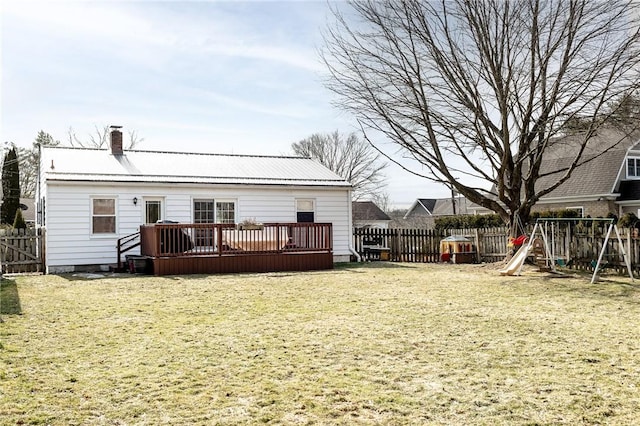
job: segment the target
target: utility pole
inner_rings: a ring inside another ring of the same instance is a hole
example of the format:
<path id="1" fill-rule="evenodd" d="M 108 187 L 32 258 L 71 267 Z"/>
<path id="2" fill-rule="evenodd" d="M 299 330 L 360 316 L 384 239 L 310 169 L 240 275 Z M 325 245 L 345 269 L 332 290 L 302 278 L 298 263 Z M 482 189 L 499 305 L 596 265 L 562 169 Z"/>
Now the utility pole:
<path id="1" fill-rule="evenodd" d="M 451 198 L 453 215 L 455 216 L 456 214 L 455 194 L 455 191 L 453 185 L 451 185 Z"/>

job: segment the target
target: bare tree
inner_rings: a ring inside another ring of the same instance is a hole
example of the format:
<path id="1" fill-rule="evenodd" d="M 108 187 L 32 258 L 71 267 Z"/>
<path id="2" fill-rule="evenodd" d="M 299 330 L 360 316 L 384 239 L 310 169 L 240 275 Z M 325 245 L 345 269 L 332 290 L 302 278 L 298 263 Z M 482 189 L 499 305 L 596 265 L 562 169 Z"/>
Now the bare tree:
<path id="1" fill-rule="evenodd" d="M 391 210 L 391 199 L 389 193 L 385 191 L 381 191 L 372 195 L 369 200 L 373 202 L 384 212 L 387 213 Z"/>
<path id="2" fill-rule="evenodd" d="M 334 8 L 335 23 L 326 32 L 322 56 L 329 70 L 328 88 L 338 95 L 337 106 L 355 114 L 368 140 L 385 156 L 416 175 L 451 186 L 469 200 L 494 211 L 511 224 L 526 220 L 534 203 L 570 178 L 572 171 L 616 145 L 616 140 L 603 149 L 588 149 L 589 143 L 616 112 L 610 106 L 639 87 L 638 4 L 632 1 L 546 0 L 446 0 L 438 1 L 402 0 L 359 0 Z M 567 125 L 579 117 L 588 124 L 572 140 L 573 145 L 565 166 L 552 172 L 544 171 L 543 160 L 548 149 L 569 132 Z M 374 139 L 371 134 L 385 136 L 401 153 L 399 158 Z M 539 182 L 549 172 L 554 178 Z"/>
<path id="3" fill-rule="evenodd" d="M 37 183 L 40 154 L 40 147 L 45 145 L 56 146 L 61 143 L 56 140 L 47 132 L 39 131 L 31 148 L 26 148 L 18 147 L 17 152 L 20 170 L 20 179 L 21 197 L 30 198 L 34 198 Z"/>
<path id="4" fill-rule="evenodd" d="M 36 183 L 38 176 L 38 166 L 40 158 L 40 147 L 46 145 L 55 146 L 60 145 L 60 141 L 56 140 L 49 134 L 41 130 L 38 134 L 31 149 L 27 148 L 17 148 L 20 165 L 20 185 L 23 197 L 31 198 L 35 195 Z M 71 127 L 68 131 L 68 142 L 70 146 L 90 147 L 103 149 L 107 147 L 109 142 L 109 126 L 104 126 L 101 128 L 95 125 L 95 134 L 88 134 L 88 139 L 84 141 L 77 137 L 77 136 Z M 145 140 L 139 137 L 136 131 L 129 131 L 129 140 L 127 149 L 132 149 Z"/>
<path id="5" fill-rule="evenodd" d="M 387 163 L 381 160 L 382 156 L 365 141 L 361 139 L 354 133 L 349 134 L 346 138 L 337 131 L 329 134 L 315 134 L 303 140 L 292 144 L 291 148 L 296 155 L 314 158 L 337 174 L 350 182 L 353 186 L 353 200 L 371 199 L 383 192 L 385 186 L 383 170 L 387 167 Z"/>
<path id="6" fill-rule="evenodd" d="M 70 146 L 88 147 L 101 149 L 109 147 L 110 138 L 110 126 L 106 125 L 99 127 L 94 124 L 94 133 L 88 134 L 88 139 L 82 140 L 78 138 L 72 127 L 69 128 L 68 133 L 68 142 Z M 133 131 L 128 131 L 129 141 L 125 149 L 133 149 L 145 139 L 140 137 L 135 130 Z"/>

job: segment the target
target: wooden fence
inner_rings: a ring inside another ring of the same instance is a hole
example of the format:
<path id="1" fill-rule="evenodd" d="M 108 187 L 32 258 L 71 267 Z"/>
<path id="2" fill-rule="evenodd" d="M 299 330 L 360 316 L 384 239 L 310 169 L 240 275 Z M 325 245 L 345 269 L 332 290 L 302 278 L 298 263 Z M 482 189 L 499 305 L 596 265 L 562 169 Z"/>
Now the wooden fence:
<path id="1" fill-rule="evenodd" d="M 494 262 L 504 260 L 512 250 L 508 245 L 509 228 L 505 227 L 493 228 L 463 229 L 450 229 L 439 231 L 420 229 L 354 229 L 354 247 L 365 260 L 378 260 L 378 250 L 371 250 L 371 247 L 385 247 L 390 250 L 390 261 L 417 262 L 440 262 L 440 241 L 450 235 L 466 237 L 472 242 L 477 252 L 476 257 L 477 262 Z M 599 255 L 602 249 L 607 232 L 608 223 L 578 223 L 567 224 L 550 224 L 542 225 L 550 248 L 549 259 L 559 265 L 578 270 L 593 271 Z M 634 273 L 640 274 L 640 236 L 638 232 L 627 228 L 619 228 L 623 248 L 629 257 Z M 601 264 L 606 268 L 626 273 L 622 251 L 615 232 L 611 233 Z M 532 225 L 527 231 L 529 236 L 533 230 Z M 537 231 L 537 237 L 542 237 L 541 233 Z"/>
<path id="2" fill-rule="evenodd" d="M 507 227 L 496 227 L 494 228 L 455 229 L 449 229 L 445 230 L 445 236 L 453 235 L 467 237 L 473 242 L 477 252 L 477 260 L 483 262 L 495 262 L 504 260 L 509 252 L 508 242 L 509 230 Z"/>
<path id="3" fill-rule="evenodd" d="M 2 269 L 2 273 L 27 273 L 42 272 L 44 269 L 44 246 L 43 241 L 44 235 L 41 229 L 28 228 L 26 229 L 4 229 L 0 230 L 0 260 Z"/>
<path id="4" fill-rule="evenodd" d="M 440 241 L 443 237 L 442 233 L 433 230 L 421 229 L 390 229 L 356 228 L 354 231 L 354 249 L 366 260 L 379 260 L 383 252 L 380 251 L 381 248 L 388 249 L 389 260 L 399 262 L 439 262 L 439 245 Z"/>

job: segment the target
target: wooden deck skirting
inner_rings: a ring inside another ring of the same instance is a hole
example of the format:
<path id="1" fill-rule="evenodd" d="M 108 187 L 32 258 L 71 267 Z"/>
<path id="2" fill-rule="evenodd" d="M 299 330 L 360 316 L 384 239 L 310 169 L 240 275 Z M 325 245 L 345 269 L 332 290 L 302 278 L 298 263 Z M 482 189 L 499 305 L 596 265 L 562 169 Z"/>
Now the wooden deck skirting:
<path id="1" fill-rule="evenodd" d="M 246 229 L 239 225 L 219 224 L 163 224 L 145 225 L 140 227 L 140 235 L 141 255 L 149 257 L 153 275 L 164 275 L 215 273 L 295 271 L 327 269 L 333 268 L 332 234 L 332 225 L 324 223 L 272 223 Z"/>

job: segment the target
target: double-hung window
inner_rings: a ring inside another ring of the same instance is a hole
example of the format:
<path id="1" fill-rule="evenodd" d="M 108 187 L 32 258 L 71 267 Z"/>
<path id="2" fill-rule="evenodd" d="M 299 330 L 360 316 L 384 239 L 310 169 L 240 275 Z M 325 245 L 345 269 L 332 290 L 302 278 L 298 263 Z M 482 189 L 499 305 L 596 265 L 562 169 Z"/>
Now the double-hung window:
<path id="1" fill-rule="evenodd" d="M 296 199 L 296 218 L 297 222 L 302 223 L 311 223 L 315 222 L 315 205 L 314 200 L 310 199 Z"/>
<path id="2" fill-rule="evenodd" d="M 116 198 L 110 197 L 102 197 L 100 198 L 96 197 L 91 199 L 92 230 L 92 234 L 116 234 Z"/>
<path id="3" fill-rule="evenodd" d="M 630 178 L 640 178 L 640 157 L 634 158 L 635 157 L 631 157 L 627 158 L 627 177 Z"/>

